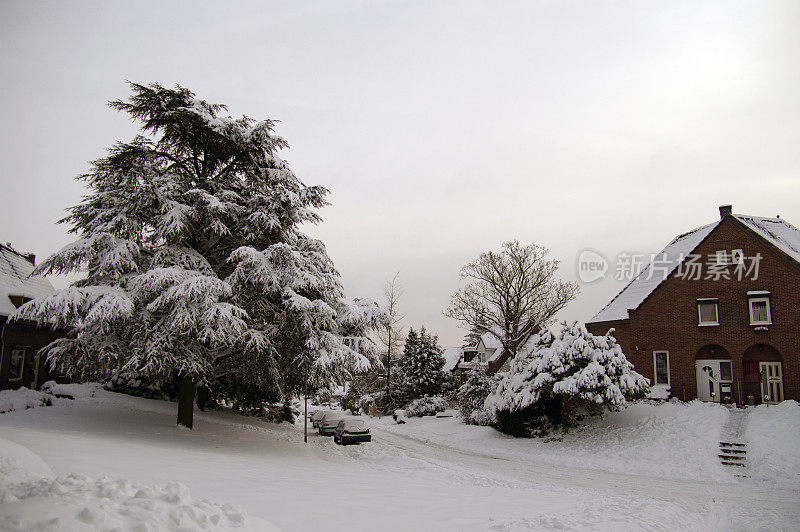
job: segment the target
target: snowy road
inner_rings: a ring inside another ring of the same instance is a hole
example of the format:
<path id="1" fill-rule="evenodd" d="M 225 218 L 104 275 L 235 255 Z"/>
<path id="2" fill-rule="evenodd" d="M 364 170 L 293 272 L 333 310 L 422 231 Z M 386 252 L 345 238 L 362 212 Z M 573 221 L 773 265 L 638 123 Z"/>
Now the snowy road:
<path id="1" fill-rule="evenodd" d="M 754 530 L 763 525 L 752 519 L 754 515 L 794 515 L 793 522 L 800 523 L 800 491 L 781 489 L 773 489 L 753 484 L 746 480 L 736 483 L 701 482 L 689 480 L 685 481 L 616 473 L 557 465 L 535 460 L 521 460 L 517 457 L 505 457 L 500 454 L 469 452 L 383 430 L 375 433 L 374 439 L 381 444 L 401 449 L 409 455 L 428 461 L 436 466 L 457 471 L 466 467 L 473 471 L 482 471 L 489 478 L 505 479 L 528 483 L 541 487 L 582 488 L 596 491 L 600 494 L 607 492 L 638 497 L 645 497 L 677 504 L 700 512 L 720 501 L 731 507 L 733 521 L 740 524 L 753 523 Z"/>
<path id="2" fill-rule="evenodd" d="M 329 439 L 311 432 L 308 445 L 302 444 L 302 426 L 273 425 L 223 412 L 197 413 L 194 432 L 176 430 L 174 404 L 104 393 L 99 397 L 56 406 L 0 415 L 0 437 L 30 449 L 62 476 L 74 472 L 97 478 L 105 477 L 163 486 L 171 482 L 185 483 L 194 498 L 242 506 L 248 515 L 272 522 L 285 531 L 330 530 L 334 531 L 415 530 L 475 531 L 496 530 L 797 530 L 800 526 L 800 493 L 790 490 L 773 490 L 760 483 L 708 483 L 615 473 L 505 455 L 460 450 L 440 444 L 426 443 L 396 433 L 398 426 L 384 426 L 373 420 L 374 443 L 340 448 Z"/>

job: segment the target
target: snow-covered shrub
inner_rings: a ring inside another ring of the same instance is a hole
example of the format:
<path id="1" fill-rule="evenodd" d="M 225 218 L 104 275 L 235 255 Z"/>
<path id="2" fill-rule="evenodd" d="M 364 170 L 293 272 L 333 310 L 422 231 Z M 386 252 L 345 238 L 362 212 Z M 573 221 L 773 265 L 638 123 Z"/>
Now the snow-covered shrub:
<path id="1" fill-rule="evenodd" d="M 178 392 L 177 384 L 171 379 L 167 379 L 143 376 L 130 371 L 116 372 L 104 385 L 105 390 L 123 394 L 153 399 L 168 400 L 177 398 Z"/>
<path id="2" fill-rule="evenodd" d="M 649 380 L 635 372 L 610 332 L 603 337 L 590 334 L 583 325 L 563 323 L 562 331 L 557 336 L 547 331 L 534 337 L 532 351 L 517 355 L 512 361 L 510 369 L 501 379 L 496 390 L 485 400 L 485 409 L 496 417 L 500 430 L 517 435 L 535 435 L 547 431 L 553 426 L 569 427 L 583 414 L 591 415 L 601 413 L 603 409 L 620 410 L 626 406 L 628 398 L 643 397 L 649 389 Z"/>
<path id="3" fill-rule="evenodd" d="M 44 406 L 51 406 L 55 400 L 52 395 L 23 387 L 15 390 L 4 390 L 0 391 L 0 414 L 3 413 L 22 410 Z"/>
<path id="4" fill-rule="evenodd" d="M 376 397 L 372 394 L 364 394 L 355 402 L 355 406 L 357 406 L 359 412 L 369 414 L 369 409 L 371 404 L 376 403 Z"/>
<path id="5" fill-rule="evenodd" d="M 446 408 L 446 402 L 444 398 L 440 396 L 424 396 L 424 397 L 411 401 L 405 408 L 405 416 L 412 417 L 433 416 L 440 412 L 444 412 Z"/>
<path id="6" fill-rule="evenodd" d="M 271 423 L 281 423 L 283 422 L 294 423 L 295 419 L 294 413 L 288 403 L 274 403 L 270 404 L 265 404 L 260 408 L 251 413 Z"/>
<path id="7" fill-rule="evenodd" d="M 468 424 L 487 425 L 494 423 L 494 417 L 488 412 L 484 410 L 484 404 L 486 399 L 496 388 L 498 383 L 497 379 L 487 375 L 483 367 L 475 366 L 469 373 L 466 381 L 457 391 L 458 404 L 462 415 L 463 421 Z"/>
<path id="8" fill-rule="evenodd" d="M 89 383 L 77 384 L 73 383 L 67 384 L 60 384 L 55 381 L 51 380 L 46 382 L 40 387 L 40 391 L 44 392 L 59 398 L 73 399 L 81 399 L 94 397 L 97 391 L 103 387 L 98 383 Z"/>

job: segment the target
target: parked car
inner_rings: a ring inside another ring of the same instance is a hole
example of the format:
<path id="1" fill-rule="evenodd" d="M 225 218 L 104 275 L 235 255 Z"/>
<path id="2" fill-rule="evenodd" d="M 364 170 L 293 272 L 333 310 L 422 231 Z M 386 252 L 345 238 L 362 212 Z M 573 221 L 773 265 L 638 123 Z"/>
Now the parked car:
<path id="1" fill-rule="evenodd" d="M 336 427 L 334 433 L 334 442 L 338 444 L 345 445 L 349 443 L 371 442 L 371 435 L 370 430 L 362 419 L 355 418 L 345 418 L 340 421 Z"/>
<path id="2" fill-rule="evenodd" d="M 314 428 L 318 428 L 319 422 L 324 414 L 329 412 L 328 410 L 320 409 L 313 411 L 310 415 L 310 419 Z"/>
<path id="3" fill-rule="evenodd" d="M 344 419 L 344 417 L 341 412 L 333 412 L 329 411 L 324 414 L 318 423 L 318 430 L 320 435 L 329 436 L 333 434 L 340 421 Z"/>

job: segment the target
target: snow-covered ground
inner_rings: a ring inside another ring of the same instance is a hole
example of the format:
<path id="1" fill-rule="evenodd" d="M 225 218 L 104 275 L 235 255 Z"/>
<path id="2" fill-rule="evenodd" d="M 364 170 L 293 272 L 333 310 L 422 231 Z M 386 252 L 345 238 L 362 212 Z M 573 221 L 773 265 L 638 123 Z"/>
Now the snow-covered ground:
<path id="1" fill-rule="evenodd" d="M 82 516 L 118 518 L 125 530 L 138 492 L 151 501 L 153 529 L 181 527 L 167 518 L 178 508 L 186 506 L 184 529 L 201 528 L 194 516 L 211 529 L 244 526 L 261 531 L 270 522 L 284 530 L 582 530 L 707 530 L 796 529 L 800 524 L 800 492 L 789 489 L 775 489 L 760 480 L 740 482 L 703 459 L 679 459 L 680 466 L 647 469 L 644 464 L 651 445 L 644 434 L 628 444 L 621 441 L 641 425 L 662 436 L 670 427 L 707 424 L 706 431 L 716 431 L 724 420 L 716 411 L 675 405 L 671 415 L 647 415 L 634 409 L 615 426 L 609 417 L 585 432 L 586 444 L 576 433 L 559 442 L 540 443 L 503 437 L 486 428 L 460 425 L 456 418 L 414 418 L 404 425 L 390 425 L 386 419 L 369 421 L 374 427 L 374 443 L 342 448 L 311 432 L 308 446 L 302 443 L 302 425 L 272 425 L 226 412 L 196 413 L 194 432 L 175 428 L 175 405 L 96 390 L 73 401 L 59 401 L 49 406 L 0 414 L 0 437 L 28 449 L 28 477 L 20 478 L 19 472 L 0 477 L 3 492 L 26 494 L 43 485 L 37 497 L 52 497 L 52 514 L 91 529 L 109 529 L 80 518 L 81 503 L 93 508 Z M 2 519 L 13 517 L 25 500 L 0 502 L 0 528 L 6 526 Z M 688 470 L 705 467 L 704 480 L 686 480 L 704 477 Z M 619 466 L 627 459 L 634 466 L 628 471 Z M 54 490 L 49 467 L 60 487 Z M 703 434 L 702 427 L 695 427 L 691 436 Z M 27 515 L 45 520 L 49 513 Z M 659 460 L 667 451 L 662 449 L 652 460 Z"/>
<path id="2" fill-rule="evenodd" d="M 580 429 L 561 436 L 537 439 L 516 438 L 502 434 L 490 427 L 465 426 L 457 415 L 449 418 L 410 418 L 406 424 L 398 425 L 386 417 L 379 423 L 384 430 L 469 452 L 486 453 L 505 458 L 523 460 L 533 459 L 547 463 L 615 472 L 680 479 L 732 481 L 733 477 L 720 463 L 717 455 L 721 429 L 728 416 L 728 410 L 720 405 L 697 402 L 656 404 L 643 402 L 633 404 L 621 412 L 608 413 L 602 418 L 593 419 Z"/>

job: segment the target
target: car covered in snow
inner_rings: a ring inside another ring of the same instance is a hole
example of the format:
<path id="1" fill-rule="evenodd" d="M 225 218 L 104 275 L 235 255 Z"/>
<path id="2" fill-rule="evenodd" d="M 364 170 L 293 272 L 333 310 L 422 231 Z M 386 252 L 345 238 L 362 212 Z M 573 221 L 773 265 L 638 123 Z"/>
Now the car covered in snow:
<path id="1" fill-rule="evenodd" d="M 318 409 L 310 413 L 309 418 L 314 428 L 318 428 L 319 422 L 324 414 L 331 411 L 323 409 Z"/>
<path id="2" fill-rule="evenodd" d="M 370 429 L 362 419 L 356 418 L 346 418 L 339 421 L 334 431 L 334 442 L 343 445 L 350 443 L 371 442 L 371 437 Z"/>
<path id="3" fill-rule="evenodd" d="M 318 422 L 317 427 L 320 435 L 329 436 L 334 434 L 334 432 L 340 421 L 344 419 L 344 415 L 340 412 L 327 411 Z"/>

